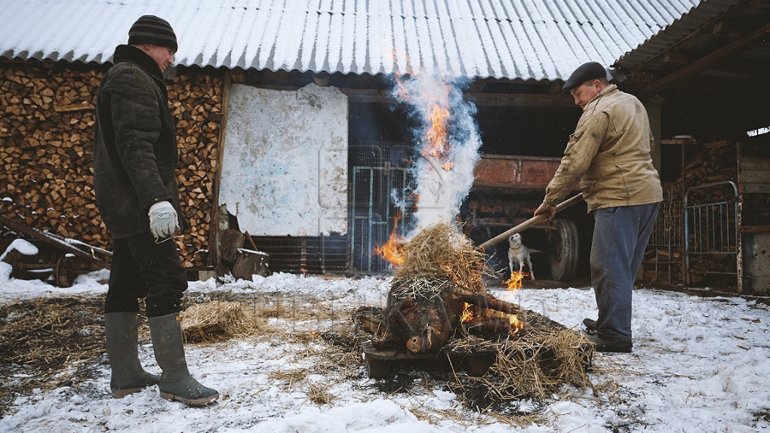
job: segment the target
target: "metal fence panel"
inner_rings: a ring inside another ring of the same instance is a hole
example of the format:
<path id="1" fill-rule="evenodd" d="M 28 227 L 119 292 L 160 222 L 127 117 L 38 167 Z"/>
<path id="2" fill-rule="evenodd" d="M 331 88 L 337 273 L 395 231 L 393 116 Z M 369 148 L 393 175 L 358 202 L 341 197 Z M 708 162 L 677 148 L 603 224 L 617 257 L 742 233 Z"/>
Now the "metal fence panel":
<path id="1" fill-rule="evenodd" d="M 707 266 L 701 266 L 699 270 L 705 275 L 717 274 L 737 276 L 738 236 L 738 189 L 734 181 L 724 181 L 697 186 L 688 189 L 684 198 L 685 256 L 686 282 L 689 286 L 692 282 L 693 265 L 696 260 L 706 262 Z M 731 258 L 730 267 L 718 267 L 714 258 L 710 258 L 718 255 Z"/>

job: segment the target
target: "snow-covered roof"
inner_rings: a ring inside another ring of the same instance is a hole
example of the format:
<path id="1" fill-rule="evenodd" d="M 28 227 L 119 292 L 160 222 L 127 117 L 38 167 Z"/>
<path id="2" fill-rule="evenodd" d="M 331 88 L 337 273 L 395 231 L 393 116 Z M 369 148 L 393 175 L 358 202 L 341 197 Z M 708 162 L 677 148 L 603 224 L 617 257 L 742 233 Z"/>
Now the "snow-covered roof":
<path id="1" fill-rule="evenodd" d="M 176 63 L 186 66 L 352 73 L 356 74 L 431 73 L 477 77 L 547 80 L 563 79 L 584 61 L 595 60 L 608 65 L 655 34 L 698 4 L 698 0 L 272 0 L 3 0 L 0 18 L 0 56 L 23 59 L 40 59 L 102 63 L 110 61 L 115 45 L 126 42 L 129 27 L 142 14 L 155 14 L 169 21 L 177 33 L 179 44 Z"/>

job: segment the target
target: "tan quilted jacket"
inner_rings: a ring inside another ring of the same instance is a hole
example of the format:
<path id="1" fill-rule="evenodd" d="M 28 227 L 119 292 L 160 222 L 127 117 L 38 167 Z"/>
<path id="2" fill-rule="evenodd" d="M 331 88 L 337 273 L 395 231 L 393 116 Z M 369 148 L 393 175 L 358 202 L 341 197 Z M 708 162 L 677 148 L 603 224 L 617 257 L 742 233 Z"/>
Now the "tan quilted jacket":
<path id="1" fill-rule="evenodd" d="M 653 139 L 646 110 L 637 98 L 621 91 L 614 85 L 609 85 L 587 104 L 577 124 L 575 132 L 571 135 L 556 173 L 548 185 L 544 199 L 546 205 L 555 206 L 574 189 L 578 181 L 589 211 L 601 208 L 655 203 L 662 201 L 662 190 L 658 173 L 653 165 L 650 153 Z"/>

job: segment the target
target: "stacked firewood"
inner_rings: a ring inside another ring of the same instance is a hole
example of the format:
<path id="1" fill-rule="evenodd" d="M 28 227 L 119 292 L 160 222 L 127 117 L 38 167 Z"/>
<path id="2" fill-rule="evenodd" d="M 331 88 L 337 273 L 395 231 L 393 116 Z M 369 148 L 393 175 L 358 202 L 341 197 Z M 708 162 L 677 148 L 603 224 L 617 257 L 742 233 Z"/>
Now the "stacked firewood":
<path id="1" fill-rule="evenodd" d="M 726 140 L 721 140 L 703 144 L 701 151 L 686 163 L 684 172 L 686 188 L 737 179 L 738 173 L 738 163 L 737 150 L 735 142 Z M 690 200 L 694 199 L 710 201 L 719 201 L 731 198 L 730 192 L 720 189 L 710 191 L 697 191 L 689 196 Z M 681 181 L 676 183 L 681 186 Z"/>
<path id="2" fill-rule="evenodd" d="M 697 153 L 693 154 L 685 161 L 684 172 L 677 180 L 664 184 L 665 198 L 674 202 L 664 207 L 659 218 L 663 219 L 657 228 L 666 227 L 670 230 L 683 233 L 683 226 L 671 226 L 670 222 L 684 223 L 684 215 L 667 214 L 666 209 L 681 213 L 685 191 L 694 187 L 726 181 L 737 181 L 737 147 L 735 142 L 730 140 L 718 140 L 699 145 Z M 728 288 L 735 283 L 735 255 L 724 254 L 691 254 L 689 270 L 692 285 L 710 285 Z M 705 249 L 729 250 L 728 246 L 735 241 L 735 235 L 730 233 L 730 224 L 734 224 L 734 219 L 723 214 L 718 226 L 714 226 L 714 220 L 708 220 L 710 225 L 705 224 L 709 208 L 702 208 L 700 213 L 689 213 L 690 239 L 691 250 Z M 688 206 L 695 205 L 731 201 L 736 197 L 730 185 L 721 185 L 691 191 L 687 196 Z M 657 245 L 659 259 L 672 264 L 664 266 L 663 279 L 670 269 L 672 276 L 672 282 L 682 279 L 680 268 L 685 256 L 681 246 L 675 246 L 671 252 L 672 257 L 668 257 L 669 251 L 663 246 Z M 713 237 L 719 238 L 719 245 L 698 246 L 697 242 L 705 242 Z M 700 226 L 701 233 L 695 233 Z M 701 220 L 696 221 L 699 216 Z"/>
<path id="3" fill-rule="evenodd" d="M 176 131 L 179 150 L 179 162 L 177 174 L 182 211 L 191 228 L 185 235 L 184 242 L 179 244 L 185 267 L 203 266 L 199 252 L 208 248 L 208 239 L 214 193 L 214 181 L 216 176 L 218 160 L 220 129 L 223 113 L 223 82 L 220 78 L 200 73 L 189 73 L 178 76 L 169 88 L 169 97 L 172 113 L 177 121 Z"/>
<path id="4" fill-rule="evenodd" d="M 93 159 L 92 146 L 95 129 L 94 98 L 107 66 L 79 66 L 48 63 L 15 63 L 5 61 L 0 73 L 0 168 L 0 184 L 4 185 L 0 205 L 0 214 L 35 228 L 109 249 L 109 234 L 96 208 L 93 186 Z M 178 242 L 185 267 L 192 267 L 197 251 L 206 249 L 213 193 L 213 181 L 216 173 L 220 124 L 222 115 L 222 79 L 194 70 L 181 72 L 169 87 L 169 98 L 173 115 L 176 119 L 180 160 L 178 174 L 183 211 L 192 229 Z"/>
<path id="5" fill-rule="evenodd" d="M 699 145 L 697 153 L 691 154 L 685 162 L 684 171 L 675 181 L 664 183 L 664 189 L 670 188 L 674 199 L 679 200 L 683 198 L 683 188 L 688 189 L 696 186 L 737 179 L 737 148 L 735 142 L 727 140 L 717 140 Z M 706 199 L 727 198 L 720 192 L 716 192 L 717 197 L 711 197 Z M 698 193 L 697 198 L 707 198 Z"/>

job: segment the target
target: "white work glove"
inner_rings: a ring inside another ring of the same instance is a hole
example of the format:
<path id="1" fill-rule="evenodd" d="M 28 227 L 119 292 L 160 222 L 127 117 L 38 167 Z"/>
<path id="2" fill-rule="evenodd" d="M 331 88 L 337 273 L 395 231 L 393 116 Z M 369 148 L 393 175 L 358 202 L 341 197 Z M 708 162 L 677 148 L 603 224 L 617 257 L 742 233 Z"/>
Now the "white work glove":
<path id="1" fill-rule="evenodd" d="M 149 220 L 150 230 L 156 241 L 164 240 L 173 236 L 177 229 L 179 229 L 177 214 L 170 202 L 166 201 L 162 201 L 154 204 L 149 208 Z"/>

